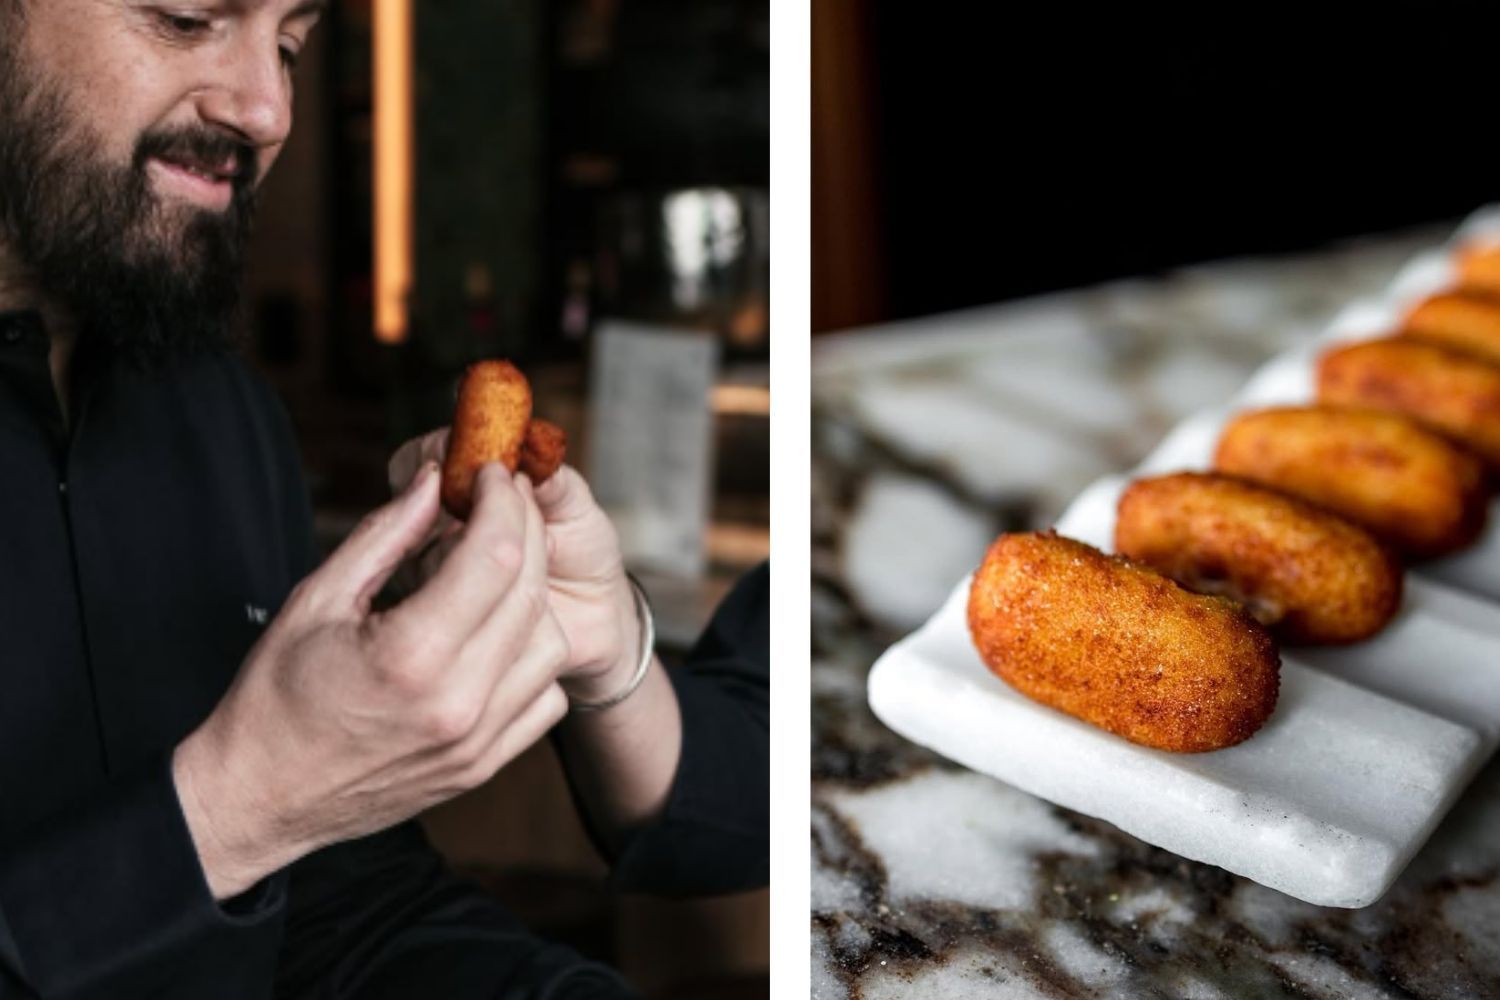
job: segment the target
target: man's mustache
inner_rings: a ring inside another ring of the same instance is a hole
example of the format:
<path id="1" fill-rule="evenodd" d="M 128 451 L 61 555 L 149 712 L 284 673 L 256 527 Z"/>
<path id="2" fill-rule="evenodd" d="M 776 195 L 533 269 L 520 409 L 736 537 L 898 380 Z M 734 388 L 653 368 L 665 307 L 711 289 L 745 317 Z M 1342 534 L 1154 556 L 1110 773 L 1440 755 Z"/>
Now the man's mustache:
<path id="1" fill-rule="evenodd" d="M 134 164 L 137 171 L 142 170 L 149 159 L 156 158 L 229 179 L 237 192 L 244 192 L 251 188 L 256 178 L 257 163 L 254 147 L 214 130 L 190 127 L 171 130 L 155 130 L 142 136 L 135 151 Z"/>

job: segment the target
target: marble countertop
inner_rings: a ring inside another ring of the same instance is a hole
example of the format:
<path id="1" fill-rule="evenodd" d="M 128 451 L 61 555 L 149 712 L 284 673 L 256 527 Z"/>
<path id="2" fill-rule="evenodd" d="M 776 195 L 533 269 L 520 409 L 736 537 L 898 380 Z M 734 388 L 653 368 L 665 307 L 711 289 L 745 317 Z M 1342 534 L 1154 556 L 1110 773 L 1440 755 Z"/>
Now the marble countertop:
<path id="1" fill-rule="evenodd" d="M 819 999 L 901 997 L 1500 998 L 1500 757 L 1488 764 L 1386 897 L 1362 910 L 1320 908 L 1149 845 L 1111 827 L 952 764 L 884 729 L 865 705 L 865 676 L 880 651 L 932 614 L 998 531 L 1045 526 L 1094 477 L 1132 466 L 1183 416 L 1226 399 L 1265 358 L 1316 333 L 1343 305 L 1380 290 L 1412 255 L 1447 238 L 1449 225 L 1352 242 L 1292 258 L 1219 262 L 1152 279 L 1119 283 L 826 338 L 815 343 L 813 365 L 812 994 Z"/>

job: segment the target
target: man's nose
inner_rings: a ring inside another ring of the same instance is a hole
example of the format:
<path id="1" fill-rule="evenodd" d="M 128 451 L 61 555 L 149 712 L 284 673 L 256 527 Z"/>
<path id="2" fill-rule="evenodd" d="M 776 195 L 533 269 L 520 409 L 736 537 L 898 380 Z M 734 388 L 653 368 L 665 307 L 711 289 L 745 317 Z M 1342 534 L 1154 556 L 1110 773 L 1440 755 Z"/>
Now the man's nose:
<path id="1" fill-rule="evenodd" d="M 198 100 L 198 111 L 205 121 L 235 133 L 244 141 L 258 149 L 278 146 L 286 140 L 291 126 L 291 85 L 278 48 L 273 39 L 270 45 L 243 43 L 226 50 L 216 68 L 215 84 L 201 91 Z"/>

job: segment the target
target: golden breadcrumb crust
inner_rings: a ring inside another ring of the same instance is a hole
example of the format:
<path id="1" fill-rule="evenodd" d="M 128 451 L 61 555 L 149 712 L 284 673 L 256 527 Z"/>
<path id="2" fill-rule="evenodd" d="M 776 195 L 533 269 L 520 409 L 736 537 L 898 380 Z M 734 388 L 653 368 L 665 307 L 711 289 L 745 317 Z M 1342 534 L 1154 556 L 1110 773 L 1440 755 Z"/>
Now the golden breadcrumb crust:
<path id="1" fill-rule="evenodd" d="M 1458 253 L 1457 262 L 1460 288 L 1471 293 L 1500 297 L 1500 243 L 1483 241 L 1470 243 Z"/>
<path id="2" fill-rule="evenodd" d="M 1217 471 L 1239 476 L 1299 497 L 1355 522 L 1407 556 L 1427 557 L 1461 548 L 1473 541 L 1483 527 L 1486 508 L 1484 469 L 1478 458 L 1400 414 L 1367 410 L 1319 406 L 1274 408 L 1243 412 L 1230 422 L 1219 440 L 1214 463 Z"/>
<path id="3" fill-rule="evenodd" d="M 1050 532 L 1002 535 L 993 543 L 972 582 L 967 615 L 973 641 L 988 667 L 1022 694 L 1139 744 L 1169 751 L 1197 752 L 1224 748 L 1243 741 L 1257 731 L 1276 707 L 1280 659 L 1270 635 L 1239 607 L 1226 599 L 1193 594 L 1152 570 Z"/>
<path id="4" fill-rule="evenodd" d="M 1409 312 L 1400 331 L 1401 335 L 1462 351 L 1492 362 L 1500 362 L 1500 297 L 1500 286 L 1484 295 L 1461 291 L 1436 295 L 1423 301 Z M 1500 282 L 1500 265 L 1492 276 Z"/>
<path id="5" fill-rule="evenodd" d="M 529 383 L 523 374 L 506 360 L 485 360 L 469 366 L 460 388 L 443 468 L 441 496 L 444 507 L 455 517 L 466 520 L 472 510 L 474 480 L 481 465 L 497 461 L 514 473 L 518 467 L 522 448 L 531 419 L 532 397 Z"/>
<path id="6" fill-rule="evenodd" d="M 1398 609 L 1402 588 L 1402 570 L 1397 558 L 1366 531 L 1340 517 L 1297 498 L 1223 474 L 1181 473 L 1134 481 L 1120 498 L 1115 531 L 1115 551 L 1148 565 L 1195 592 L 1221 594 L 1241 603 L 1282 641 L 1306 643 L 1349 643 L 1368 637 L 1384 626 Z"/>
<path id="7" fill-rule="evenodd" d="M 1500 367 L 1461 352 L 1408 337 L 1393 337 L 1353 344 L 1324 353 L 1318 363 L 1318 401 L 1326 404 L 1364 407 L 1403 413 L 1471 449 L 1495 468 L 1500 469 Z"/>
<path id="8" fill-rule="evenodd" d="M 519 471 L 527 475 L 533 483 L 539 485 L 551 477 L 565 461 L 567 437 L 563 429 L 555 424 L 540 418 L 533 418 L 528 426 L 519 461 Z"/>

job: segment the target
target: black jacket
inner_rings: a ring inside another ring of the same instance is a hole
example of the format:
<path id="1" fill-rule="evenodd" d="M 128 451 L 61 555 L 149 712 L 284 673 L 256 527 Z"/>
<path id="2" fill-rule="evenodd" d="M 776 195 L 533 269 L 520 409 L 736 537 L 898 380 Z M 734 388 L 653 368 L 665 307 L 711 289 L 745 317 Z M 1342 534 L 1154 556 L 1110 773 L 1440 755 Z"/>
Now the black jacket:
<path id="1" fill-rule="evenodd" d="M 0 997 L 268 997 L 280 964 L 315 967 L 327 953 L 352 947 L 336 928 L 359 925 L 353 910 L 433 876 L 439 866 L 413 825 L 314 854 L 223 905 L 209 894 L 170 779 L 170 750 L 215 707 L 248 651 L 291 589 L 318 561 L 292 428 L 272 393 L 232 357 L 207 356 L 178 363 L 158 374 L 79 367 L 72 424 L 63 421 L 47 368 L 47 339 L 34 313 L 0 314 L 0 712 Z M 708 674 L 680 679 L 688 748 L 666 817 L 632 841 L 615 871 L 625 884 L 668 891 L 712 890 L 765 880 L 765 642 L 742 649 L 744 634 L 715 641 L 710 630 Z M 760 739 L 727 763 L 706 747 L 721 745 L 712 732 L 725 726 Z M 727 826 L 733 847 L 712 857 L 712 827 Z M 407 871 L 410 878 L 373 881 L 361 873 Z M 697 714 L 727 713 L 722 723 L 701 722 Z M 745 780 L 759 780 L 759 794 L 744 796 Z"/>

